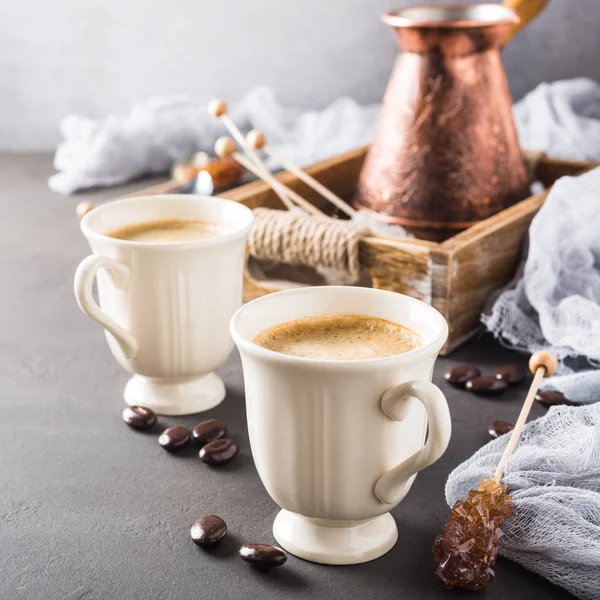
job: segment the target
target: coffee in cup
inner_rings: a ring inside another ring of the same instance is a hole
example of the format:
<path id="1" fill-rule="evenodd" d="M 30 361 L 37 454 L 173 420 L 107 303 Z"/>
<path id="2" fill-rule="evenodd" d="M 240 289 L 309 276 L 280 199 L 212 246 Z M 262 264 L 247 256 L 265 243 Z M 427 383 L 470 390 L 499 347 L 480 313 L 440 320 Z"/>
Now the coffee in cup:
<path id="1" fill-rule="evenodd" d="M 231 331 L 241 356 L 244 375 L 248 429 L 252 453 L 259 475 L 271 497 L 282 508 L 274 522 L 273 535 L 281 547 L 299 557 L 326 564 L 353 564 L 375 559 L 390 550 L 398 537 L 397 526 L 390 512 L 407 494 L 418 472 L 439 459 L 448 444 L 451 428 L 449 409 L 443 394 L 431 381 L 435 360 L 447 337 L 448 328 L 443 316 L 427 304 L 395 292 L 359 287 L 316 286 L 293 289 L 264 296 L 241 307 L 232 318 Z"/>
<path id="2" fill-rule="evenodd" d="M 177 219 L 150 221 L 123 225 L 108 231 L 106 235 L 115 239 L 151 243 L 177 243 L 200 240 L 218 236 L 226 233 L 227 229 L 215 223 L 199 220 Z"/>
<path id="3" fill-rule="evenodd" d="M 145 406 L 158 414 L 173 415 L 196 413 L 216 406 L 225 396 L 225 386 L 214 370 L 223 364 L 232 350 L 233 343 L 228 330 L 229 319 L 242 303 L 246 240 L 252 221 L 252 211 L 239 203 L 215 197 L 191 195 L 156 195 L 127 198 L 103 204 L 88 212 L 81 220 L 81 229 L 92 247 L 92 254 L 83 260 L 76 272 L 74 286 L 76 299 L 82 311 L 106 330 L 109 347 L 120 364 L 133 375 L 125 387 L 124 397 L 127 404 Z M 93 281 L 97 278 L 98 302 L 93 293 Z"/>
<path id="4" fill-rule="evenodd" d="M 423 341 L 418 334 L 399 324 L 382 318 L 353 314 L 338 314 L 300 318 L 270 327 L 262 331 L 253 338 L 254 343 L 267 349 L 284 354 L 308 358 L 315 358 L 329 360 L 355 360 L 393 356 L 409 352 L 421 346 Z"/>

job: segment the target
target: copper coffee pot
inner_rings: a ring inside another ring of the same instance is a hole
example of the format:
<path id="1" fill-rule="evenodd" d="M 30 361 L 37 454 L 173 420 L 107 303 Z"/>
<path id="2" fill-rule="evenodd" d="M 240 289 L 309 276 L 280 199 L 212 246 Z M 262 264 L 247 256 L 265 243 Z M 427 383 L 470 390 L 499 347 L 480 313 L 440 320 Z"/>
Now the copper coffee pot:
<path id="1" fill-rule="evenodd" d="M 501 45 L 513 35 L 520 20 L 516 12 L 507 6 L 499 4 L 475 4 L 471 5 L 445 5 L 405 8 L 385 14 L 382 20 L 393 27 L 404 52 L 399 55 L 384 98 L 375 139 L 365 160 L 354 202 L 357 208 L 374 212 L 377 218 L 404 226 L 418 237 L 440 241 L 483 220 L 526 197 L 529 191 L 529 182 L 513 120 L 511 99 L 499 52 Z M 512 4 L 542 7 L 548 0 L 512 0 Z M 528 10 L 524 20 L 532 19 L 536 12 Z"/>

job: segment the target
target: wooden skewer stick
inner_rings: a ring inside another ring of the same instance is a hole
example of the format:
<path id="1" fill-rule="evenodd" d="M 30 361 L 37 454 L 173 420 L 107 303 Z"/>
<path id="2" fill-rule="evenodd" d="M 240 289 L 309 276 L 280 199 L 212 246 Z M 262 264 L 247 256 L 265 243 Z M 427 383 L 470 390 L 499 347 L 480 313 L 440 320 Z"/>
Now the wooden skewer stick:
<path id="1" fill-rule="evenodd" d="M 311 187 L 347 215 L 352 217 L 357 211 L 349 205 L 343 200 L 303 170 L 288 161 L 267 144 L 265 135 L 261 132 L 257 130 L 251 130 L 246 137 L 246 141 L 249 147 L 253 149 L 261 149 L 280 164 L 287 170 L 303 181 Z"/>
<path id="2" fill-rule="evenodd" d="M 247 144 L 244 136 L 238 127 L 228 115 L 228 106 L 226 102 L 220 99 L 213 99 L 208 106 L 209 113 L 220 119 L 239 146 L 250 156 L 254 163 L 261 167 L 265 167 L 264 163 L 256 152 Z"/>
<path id="3" fill-rule="evenodd" d="M 294 208 L 292 201 L 309 213 L 323 216 L 323 213 L 317 208 L 311 204 L 294 191 L 290 189 L 275 178 L 267 169 L 263 169 L 259 167 L 244 156 L 237 152 L 235 143 L 233 139 L 225 136 L 218 139 L 215 145 L 215 151 L 218 156 L 222 158 L 230 156 L 245 168 L 270 185 L 284 203 L 289 210 Z"/>
<path id="4" fill-rule="evenodd" d="M 223 100 L 215 98 L 209 103 L 208 108 L 209 114 L 219 118 L 234 139 L 252 160 L 255 165 L 262 170 L 269 171 L 261 159 L 256 151 L 248 145 L 242 133 L 237 126 L 229 116 L 227 103 Z M 280 198 L 286 207 L 290 208 L 290 204 L 285 189 L 280 186 L 272 188 Z M 259 177 L 264 180 L 264 178 L 256 173 L 253 169 L 246 166 L 239 160 L 240 164 Z"/>
<path id="5" fill-rule="evenodd" d="M 529 367 L 534 377 L 515 426 L 503 455 L 494 474 L 493 479 L 499 482 L 503 475 L 506 464 L 513 452 L 515 448 L 533 403 L 542 379 L 555 373 L 557 366 L 557 361 L 555 357 L 547 352 L 539 351 L 530 356 Z"/>

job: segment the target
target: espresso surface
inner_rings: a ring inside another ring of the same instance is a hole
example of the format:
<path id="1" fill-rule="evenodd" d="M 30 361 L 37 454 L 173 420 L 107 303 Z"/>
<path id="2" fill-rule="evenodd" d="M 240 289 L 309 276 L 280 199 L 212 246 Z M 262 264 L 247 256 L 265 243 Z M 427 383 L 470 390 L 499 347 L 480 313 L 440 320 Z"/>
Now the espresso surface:
<path id="1" fill-rule="evenodd" d="M 381 318 L 350 314 L 340 314 L 327 316 L 307 317 L 283 323 L 264 330 L 254 337 L 254 343 L 273 351 L 294 356 L 334 360 L 354 360 L 386 357 L 405 353 L 422 346 L 422 340 L 418 334 L 401 325 Z"/>
<path id="2" fill-rule="evenodd" d="M 172 219 L 174 220 L 167 220 L 152 221 L 126 225 L 109 231 L 106 235 L 113 238 L 132 241 L 156 243 L 175 243 L 200 240 L 221 235 L 227 231 L 221 226 L 210 222 L 195 220 Z"/>

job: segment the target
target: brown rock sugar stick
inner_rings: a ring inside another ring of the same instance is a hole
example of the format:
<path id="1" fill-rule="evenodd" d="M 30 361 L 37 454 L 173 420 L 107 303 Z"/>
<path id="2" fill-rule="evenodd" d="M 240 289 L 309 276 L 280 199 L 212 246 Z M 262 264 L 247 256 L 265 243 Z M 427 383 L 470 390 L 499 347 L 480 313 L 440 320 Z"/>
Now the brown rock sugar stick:
<path id="1" fill-rule="evenodd" d="M 494 581 L 495 575 L 492 568 L 496 561 L 499 540 L 502 535 L 500 527 L 512 513 L 511 499 L 507 492 L 507 486 L 500 482 L 506 465 L 515 448 L 543 377 L 551 375 L 557 370 L 557 360 L 547 352 L 536 352 L 530 357 L 529 368 L 535 374 L 532 383 L 507 446 L 495 472 L 493 478 L 480 480 L 477 490 L 469 491 L 465 500 L 456 502 L 446 522 L 443 533 L 436 539 L 433 549 L 434 556 L 438 564 L 436 575 L 447 588 L 459 587 L 478 591 Z"/>

